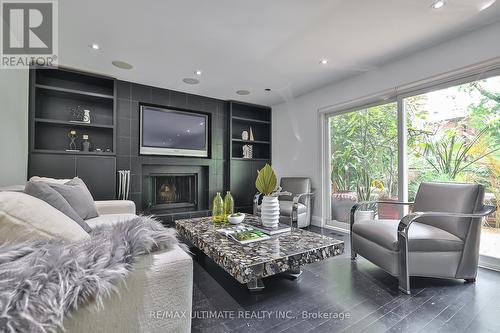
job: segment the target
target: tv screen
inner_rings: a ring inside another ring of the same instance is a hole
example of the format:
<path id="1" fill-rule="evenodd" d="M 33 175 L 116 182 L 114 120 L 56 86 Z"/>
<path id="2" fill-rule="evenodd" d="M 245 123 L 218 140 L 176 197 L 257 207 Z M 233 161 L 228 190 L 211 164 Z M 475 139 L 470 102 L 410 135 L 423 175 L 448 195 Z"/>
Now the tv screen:
<path id="1" fill-rule="evenodd" d="M 147 106 L 140 106 L 140 112 L 141 132 L 140 153 L 146 155 L 166 155 L 185 156 L 208 157 L 208 115 L 170 109 Z"/>

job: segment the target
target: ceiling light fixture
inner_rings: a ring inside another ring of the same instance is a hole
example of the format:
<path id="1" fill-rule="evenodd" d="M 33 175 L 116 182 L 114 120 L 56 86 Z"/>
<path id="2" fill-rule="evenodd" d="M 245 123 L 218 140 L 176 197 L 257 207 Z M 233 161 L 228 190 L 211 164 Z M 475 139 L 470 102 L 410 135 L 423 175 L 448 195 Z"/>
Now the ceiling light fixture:
<path id="1" fill-rule="evenodd" d="M 484 2 L 480 5 L 479 10 L 482 11 L 492 6 L 496 1 L 497 0 L 492 0 Z"/>
<path id="2" fill-rule="evenodd" d="M 266 88 L 264 89 L 266 92 L 270 92 L 271 90 L 271 88 Z"/>
<path id="3" fill-rule="evenodd" d="M 437 0 L 439 1 L 435 1 L 432 5 L 432 8 L 435 9 L 439 9 L 443 7 L 446 3 L 444 0 Z"/>
<path id="4" fill-rule="evenodd" d="M 197 79 L 193 78 L 183 78 L 182 81 L 187 84 L 194 85 L 198 84 L 201 82 Z"/>
<path id="5" fill-rule="evenodd" d="M 321 59 L 320 62 L 320 64 L 324 65 L 328 63 L 328 60 L 326 59 Z"/>
<path id="6" fill-rule="evenodd" d="M 98 44 L 94 43 L 93 42 L 90 46 L 92 49 L 98 51 L 96 50 L 100 50 L 100 46 Z"/>
<path id="7" fill-rule="evenodd" d="M 250 93 L 250 91 L 246 90 L 238 90 L 237 89 L 236 94 L 241 95 L 249 95 Z"/>
<path id="8" fill-rule="evenodd" d="M 203 75 L 202 74 L 202 71 L 200 70 L 196 70 L 194 73 L 199 76 Z"/>
<path id="9" fill-rule="evenodd" d="M 112 65 L 113 65 L 118 68 L 128 70 L 132 69 L 133 67 L 132 65 L 123 61 L 115 60 L 113 62 L 112 60 Z"/>

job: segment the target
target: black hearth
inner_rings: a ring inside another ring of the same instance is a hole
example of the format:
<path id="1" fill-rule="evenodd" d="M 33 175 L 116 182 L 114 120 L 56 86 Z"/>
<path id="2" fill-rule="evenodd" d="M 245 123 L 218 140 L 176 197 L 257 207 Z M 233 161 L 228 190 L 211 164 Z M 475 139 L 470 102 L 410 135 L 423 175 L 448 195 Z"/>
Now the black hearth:
<path id="1" fill-rule="evenodd" d="M 153 214 L 158 216 L 162 216 L 179 213 L 204 210 L 208 209 L 208 168 L 204 166 L 158 165 L 142 165 L 143 187 L 143 212 L 147 214 Z"/>
<path id="2" fill-rule="evenodd" d="M 152 183 L 150 187 L 153 192 L 150 196 L 153 200 L 152 204 L 157 209 L 188 208 L 196 208 L 198 199 L 197 194 L 197 174 L 162 174 L 158 175 L 149 175 L 150 180 Z"/>

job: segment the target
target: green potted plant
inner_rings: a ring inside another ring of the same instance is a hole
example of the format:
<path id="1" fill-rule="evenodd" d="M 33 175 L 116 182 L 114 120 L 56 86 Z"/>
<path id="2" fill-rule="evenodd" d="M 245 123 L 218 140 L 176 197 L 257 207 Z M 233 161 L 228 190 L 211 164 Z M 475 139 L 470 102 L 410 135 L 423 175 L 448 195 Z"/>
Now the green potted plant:
<path id="1" fill-rule="evenodd" d="M 273 228 L 278 226 L 279 222 L 280 212 L 278 197 L 280 195 L 281 189 L 277 187 L 277 179 L 274 171 L 270 165 L 266 164 L 258 173 L 256 180 L 256 188 L 263 196 L 261 207 L 261 219 L 264 226 Z"/>
<path id="2" fill-rule="evenodd" d="M 368 171 L 364 167 L 357 175 L 356 186 L 358 198 L 358 202 L 366 202 L 371 200 L 372 194 L 372 185 L 377 181 L 373 181 Z M 358 221 L 366 220 L 370 220 L 374 219 L 375 215 L 375 207 L 372 205 L 365 205 L 357 210 L 355 214 L 355 220 Z"/>

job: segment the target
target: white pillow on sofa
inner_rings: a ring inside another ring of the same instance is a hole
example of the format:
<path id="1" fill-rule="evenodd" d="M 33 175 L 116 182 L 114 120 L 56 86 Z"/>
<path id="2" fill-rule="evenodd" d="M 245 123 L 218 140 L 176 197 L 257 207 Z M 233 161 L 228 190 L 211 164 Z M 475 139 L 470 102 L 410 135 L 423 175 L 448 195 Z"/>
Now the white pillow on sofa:
<path id="1" fill-rule="evenodd" d="M 60 179 L 45 177 L 33 176 L 28 180 L 31 181 L 39 181 L 48 183 L 59 184 L 64 184 L 72 180 L 73 179 Z"/>
<path id="2" fill-rule="evenodd" d="M 76 222 L 44 201 L 24 193 L 16 192 L 0 192 L 0 242 L 5 241 L 17 241 L 37 239 L 45 239 L 58 238 L 70 241 L 75 241 L 87 239 L 90 237 Z"/>

